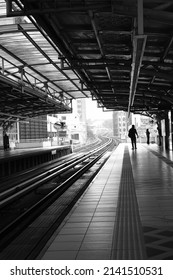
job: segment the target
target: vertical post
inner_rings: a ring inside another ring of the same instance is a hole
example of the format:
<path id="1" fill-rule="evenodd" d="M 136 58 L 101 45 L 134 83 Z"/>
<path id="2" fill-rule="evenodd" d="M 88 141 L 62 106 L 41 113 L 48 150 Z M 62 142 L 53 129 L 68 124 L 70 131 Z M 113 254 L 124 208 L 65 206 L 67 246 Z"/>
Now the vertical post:
<path id="1" fill-rule="evenodd" d="M 22 66 L 21 71 L 21 80 L 23 86 L 23 80 L 24 70 Z"/>
<path id="2" fill-rule="evenodd" d="M 64 68 L 64 58 L 60 58 L 60 61 L 61 65 L 60 63 L 61 67 L 61 70 L 65 69 Z"/>
<path id="3" fill-rule="evenodd" d="M 24 72 L 25 74 L 24 70 L 24 66 L 20 66 L 22 67 L 19 67 L 19 73 L 21 73 L 21 85 L 22 93 L 24 93 Z"/>
<path id="4" fill-rule="evenodd" d="M 20 131 L 19 120 L 18 118 L 16 124 L 17 128 L 16 126 L 17 132 L 17 139 L 16 139 L 18 144 L 19 142 L 20 144 Z"/>
<path id="5" fill-rule="evenodd" d="M 173 118 L 172 111 L 171 109 L 168 113 L 169 123 L 169 149 L 172 150 L 173 150 L 173 136 L 172 138 L 173 134 L 172 136 L 173 129 L 172 122 Z"/>
<path id="6" fill-rule="evenodd" d="M 82 92 L 83 90 L 83 81 L 80 81 L 81 87 Z"/>
<path id="7" fill-rule="evenodd" d="M 5 70 L 4 59 L 2 57 L 2 73 L 4 76 Z"/>
<path id="8" fill-rule="evenodd" d="M 166 150 L 169 150 L 169 137 L 170 133 L 169 128 L 170 130 L 169 123 L 168 111 L 167 114 L 165 118 L 165 146 Z"/>
<path id="9" fill-rule="evenodd" d="M 170 125 L 171 129 L 170 127 L 171 138 L 171 142 L 170 149 L 173 150 L 173 110 L 171 110 L 171 116 Z"/>
<path id="10" fill-rule="evenodd" d="M 44 82 L 45 92 L 48 96 L 48 86 L 47 82 Z"/>
<path id="11" fill-rule="evenodd" d="M 7 16 L 9 16 L 11 14 L 12 10 L 12 0 L 6 0 L 6 6 Z"/>
<path id="12" fill-rule="evenodd" d="M 143 0 L 137 0 L 138 2 L 138 13 L 137 17 L 138 27 L 138 35 L 143 35 L 144 33 L 143 18 Z"/>

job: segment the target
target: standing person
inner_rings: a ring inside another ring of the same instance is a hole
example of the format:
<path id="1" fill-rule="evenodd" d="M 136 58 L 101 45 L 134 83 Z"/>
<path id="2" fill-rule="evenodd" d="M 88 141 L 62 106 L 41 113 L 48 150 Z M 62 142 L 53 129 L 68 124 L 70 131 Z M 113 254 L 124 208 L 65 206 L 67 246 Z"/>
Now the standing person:
<path id="1" fill-rule="evenodd" d="M 9 148 L 9 138 L 7 134 L 5 132 L 4 139 L 4 150 L 8 150 Z"/>
<path id="2" fill-rule="evenodd" d="M 146 134 L 147 140 L 147 144 L 150 144 L 150 133 L 149 129 L 146 129 Z"/>
<path id="3" fill-rule="evenodd" d="M 157 129 L 158 131 L 159 145 L 160 147 L 162 144 L 162 134 L 161 129 L 158 125 Z"/>
<path id="4" fill-rule="evenodd" d="M 134 148 L 137 149 L 136 144 L 136 136 L 139 137 L 137 131 L 138 130 L 136 130 L 134 125 L 132 125 L 132 126 L 129 130 L 128 135 L 131 139 L 132 147 L 133 150 Z"/>

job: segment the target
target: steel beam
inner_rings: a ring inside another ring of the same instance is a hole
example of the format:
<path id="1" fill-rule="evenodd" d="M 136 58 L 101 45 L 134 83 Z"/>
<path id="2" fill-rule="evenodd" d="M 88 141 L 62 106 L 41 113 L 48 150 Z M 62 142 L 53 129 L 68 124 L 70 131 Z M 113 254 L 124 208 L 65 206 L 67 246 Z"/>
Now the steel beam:
<path id="1" fill-rule="evenodd" d="M 128 111 L 128 115 L 130 114 L 130 110 L 131 106 L 133 106 L 136 90 L 139 74 L 142 61 L 144 51 L 145 47 L 146 40 L 146 36 L 135 36 L 133 39 L 133 43 L 134 47 L 133 52 L 133 58 L 132 67 L 131 78 L 130 91 L 129 100 Z"/>
<path id="2" fill-rule="evenodd" d="M 141 66 L 147 38 L 144 34 L 143 36 L 143 0 L 138 0 L 138 8 L 137 12 L 138 12 L 137 16 L 138 20 L 138 33 L 137 37 L 136 34 L 133 39 L 133 55 L 132 68 L 131 75 L 130 92 L 129 96 L 128 113 L 128 118 L 130 115 L 131 108 L 133 105 L 136 91 L 139 75 Z"/>
<path id="3" fill-rule="evenodd" d="M 138 2 L 138 6 L 137 4 L 138 10 L 137 16 L 138 26 L 138 35 L 143 35 L 144 33 L 143 18 L 143 0 L 137 0 Z"/>

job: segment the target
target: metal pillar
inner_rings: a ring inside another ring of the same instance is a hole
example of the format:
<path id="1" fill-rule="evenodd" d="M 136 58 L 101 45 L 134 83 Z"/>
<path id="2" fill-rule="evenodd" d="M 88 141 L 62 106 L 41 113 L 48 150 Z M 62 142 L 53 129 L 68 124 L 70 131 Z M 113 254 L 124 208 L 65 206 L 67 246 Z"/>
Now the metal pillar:
<path id="1" fill-rule="evenodd" d="M 169 121 L 168 112 L 167 115 L 165 119 L 165 149 L 168 150 L 169 150 L 169 138 L 170 134 Z"/>
<path id="2" fill-rule="evenodd" d="M 144 33 L 143 18 L 143 0 L 137 0 L 138 2 L 138 6 L 137 4 L 138 10 L 137 20 L 138 24 L 138 35 L 143 35 Z"/>
<path id="3" fill-rule="evenodd" d="M 172 150 L 173 150 L 173 110 L 169 111 L 168 118 L 169 116 L 169 149 Z"/>

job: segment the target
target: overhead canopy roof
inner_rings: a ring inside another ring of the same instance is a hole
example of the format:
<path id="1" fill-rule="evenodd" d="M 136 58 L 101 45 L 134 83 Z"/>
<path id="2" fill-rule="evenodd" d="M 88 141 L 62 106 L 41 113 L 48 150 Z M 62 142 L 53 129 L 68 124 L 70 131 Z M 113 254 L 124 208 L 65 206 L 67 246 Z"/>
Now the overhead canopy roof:
<path id="1" fill-rule="evenodd" d="M 53 82 L 52 86 L 57 83 L 65 93 L 66 97 L 70 95 L 75 98 L 91 94 L 93 98 L 98 101 L 98 105 L 106 110 L 123 110 L 136 113 L 141 112 L 148 112 L 149 115 L 161 113 L 172 108 L 173 100 L 173 43 L 173 1 L 167 0 L 113 0 L 48 0 L 7 0 L 8 16 L 29 16 L 32 23 L 24 26 L 20 24 L 15 27 L 20 31 L 9 33 L 9 29 L 3 34 L 4 38 L 1 42 L 13 52 L 20 56 L 30 67 L 25 68 L 33 74 L 33 68 Z M 34 22 L 50 37 L 53 47 L 48 47 L 45 39 L 40 39 L 43 35 L 36 30 Z M 22 38 L 21 48 L 16 48 L 15 37 L 10 43 L 7 39 L 20 34 Z M 55 70 L 61 63 L 62 68 L 59 75 Z M 61 59 L 53 52 L 57 47 Z M 36 44 L 43 50 L 38 55 Z M 45 58 L 43 52 L 48 55 L 50 59 Z M 62 71 L 66 78 L 63 82 Z M 80 82 L 74 77 L 80 77 Z M 33 47 L 32 41 L 36 42 Z"/>
<path id="2" fill-rule="evenodd" d="M 76 71 L 70 68 L 67 61 L 63 58 L 61 52 L 45 31 L 40 29 L 35 22 L 30 21 L 27 17 L 18 17 L 6 18 L 6 1 L 0 0 L 0 122 L 6 120 L 12 120 L 21 117 L 31 117 L 44 114 L 63 113 L 71 112 L 71 103 L 72 99 L 81 98 L 90 96 L 90 91 L 88 91 L 84 85 L 81 85 L 81 79 Z"/>

